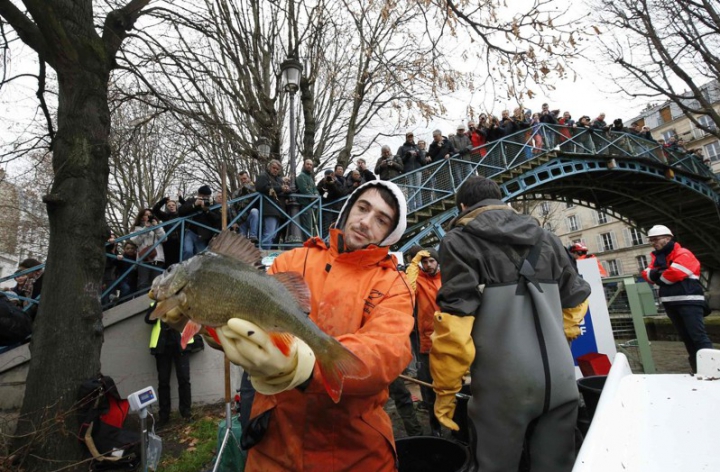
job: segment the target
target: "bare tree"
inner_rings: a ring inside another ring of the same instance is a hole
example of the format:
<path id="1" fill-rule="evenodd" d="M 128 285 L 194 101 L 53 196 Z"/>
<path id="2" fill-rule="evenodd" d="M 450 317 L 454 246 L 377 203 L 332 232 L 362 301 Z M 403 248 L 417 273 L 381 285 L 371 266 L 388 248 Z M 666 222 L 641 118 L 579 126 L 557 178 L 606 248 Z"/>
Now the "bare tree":
<path id="1" fill-rule="evenodd" d="M 133 220 L 140 209 L 149 207 L 166 196 L 176 199 L 178 192 L 184 193 L 190 184 L 201 181 L 203 177 L 202 173 L 194 169 L 193 162 L 197 163 L 196 153 L 181 124 L 169 113 L 154 114 L 154 108 L 138 102 L 127 102 L 113 112 L 113 127 L 111 135 L 111 143 L 110 178 L 108 196 L 108 224 L 119 234 L 126 234 L 133 230 Z"/>
<path id="2" fill-rule="evenodd" d="M 109 2 L 97 8 L 105 17 L 95 18 L 92 1 L 26 0 L 17 3 L 10 0 L 0 0 L 0 16 L 13 34 L 37 53 L 39 62 L 52 68 L 57 75 L 58 108 L 52 135 L 52 161 L 54 177 L 50 191 L 44 197 L 51 229 L 50 242 L 42 298 L 30 348 L 32 353 L 16 443 L 25 469 L 42 471 L 63 468 L 75 463 L 82 457 L 82 448 L 74 436 L 79 427 L 73 410 L 79 384 L 100 372 L 100 351 L 103 339 L 102 316 L 99 293 L 105 259 L 103 246 L 107 237 L 106 227 L 98 222 L 104 221 L 108 183 L 110 116 L 108 104 L 108 84 L 117 53 L 148 0 L 132 0 L 124 4 Z"/>
<path id="3" fill-rule="evenodd" d="M 717 81 L 720 73 L 720 9 L 717 2 L 689 0 L 618 0 L 613 2 L 597 1 L 594 6 L 600 24 L 608 31 L 601 36 L 603 53 L 611 61 L 620 66 L 623 72 L 617 76 L 615 81 L 623 92 L 632 97 L 663 98 L 672 102 L 700 129 L 720 138 L 720 115 L 712 105 L 720 98 L 717 83 L 712 91 L 703 86 L 712 81 Z M 707 116 L 710 122 L 698 118 Z"/>

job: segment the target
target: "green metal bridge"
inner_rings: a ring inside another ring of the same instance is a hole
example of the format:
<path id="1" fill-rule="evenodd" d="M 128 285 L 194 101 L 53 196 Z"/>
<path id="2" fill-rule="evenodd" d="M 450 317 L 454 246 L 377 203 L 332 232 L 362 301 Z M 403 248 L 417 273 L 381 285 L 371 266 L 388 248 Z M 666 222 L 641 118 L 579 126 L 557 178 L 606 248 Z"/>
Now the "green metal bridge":
<path id="1" fill-rule="evenodd" d="M 630 134 L 543 124 L 474 149 L 470 153 L 455 156 L 392 179 L 403 189 L 408 201 L 408 228 L 401 240 L 393 249 L 403 251 L 415 244 L 434 245 L 445 235 L 444 227 L 457 213 L 455 192 L 469 176 L 478 175 L 493 179 L 501 186 L 505 201 L 536 200 L 557 200 L 596 208 L 641 230 L 656 224 L 664 224 L 670 227 L 680 241 L 697 255 L 706 270 L 720 269 L 720 249 L 716 242 L 720 229 L 720 181 L 694 154 L 671 152 L 655 143 Z M 228 222 L 228 227 L 242 220 L 253 207 L 260 213 L 258 234 L 262 234 L 262 213 L 272 205 L 284 214 L 284 222 L 277 227 L 278 249 L 289 249 L 300 245 L 302 240 L 318 234 L 325 238 L 329 223 L 335 220 L 342 200 L 322 203 L 320 199 L 303 196 L 304 203 L 294 215 L 286 214 L 274 200 L 258 193 L 231 200 L 227 203 L 239 209 L 238 214 Z M 179 234 L 182 242 L 186 229 L 201 226 L 189 216 L 162 223 L 166 236 L 154 244 L 159 245 L 172 233 Z M 102 292 L 103 298 L 117 289 L 133 268 L 129 268 Z M 308 213 L 313 213 L 314 228 L 302 228 L 301 216 Z M 132 264 L 158 271 L 164 270 L 140 259 Z M 152 228 L 115 239 L 120 243 Z M 289 234 L 302 235 L 291 243 Z M 108 251 L 107 258 L 116 257 Z"/>

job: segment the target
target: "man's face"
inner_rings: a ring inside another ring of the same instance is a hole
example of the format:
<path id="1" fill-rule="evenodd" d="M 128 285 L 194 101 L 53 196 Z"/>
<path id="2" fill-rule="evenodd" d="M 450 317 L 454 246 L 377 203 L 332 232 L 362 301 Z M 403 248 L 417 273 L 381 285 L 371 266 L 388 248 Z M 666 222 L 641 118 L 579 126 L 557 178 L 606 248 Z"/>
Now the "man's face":
<path id="1" fill-rule="evenodd" d="M 272 164 L 269 169 L 271 175 L 276 176 L 278 176 L 281 170 L 280 166 L 276 164 Z"/>
<path id="2" fill-rule="evenodd" d="M 662 236 L 650 237 L 649 240 L 650 243 L 655 250 L 660 250 L 666 246 L 670 241 L 672 238 L 669 236 L 664 235 Z"/>
<path id="3" fill-rule="evenodd" d="M 545 104 L 543 104 L 542 107 L 542 111 L 544 112 L 548 112 L 549 110 L 549 105 Z"/>
<path id="4" fill-rule="evenodd" d="M 599 116 L 600 121 L 601 120 L 604 120 L 606 115 L 603 113 L 602 112 Z"/>
<path id="5" fill-rule="evenodd" d="M 563 117 L 565 120 L 570 119 L 570 115 L 571 116 L 569 112 L 564 112 Z"/>
<path id="6" fill-rule="evenodd" d="M 241 174 L 239 177 L 241 185 L 245 185 L 250 183 L 250 181 L 249 174 Z"/>
<path id="7" fill-rule="evenodd" d="M 175 201 L 171 200 L 166 203 L 166 207 L 169 212 L 175 212 L 177 209 L 177 204 Z"/>
<path id="8" fill-rule="evenodd" d="M 364 171 L 366 168 L 366 164 L 365 160 L 361 159 L 360 158 L 357 162 L 357 166 L 360 171 Z"/>
<path id="9" fill-rule="evenodd" d="M 406 142 L 412 143 L 413 141 L 414 143 L 414 135 L 412 133 L 408 133 L 407 135 L 406 133 Z"/>
<path id="10" fill-rule="evenodd" d="M 391 155 L 391 151 L 388 149 L 383 149 L 381 152 L 382 157 L 385 158 L 389 158 Z"/>
<path id="11" fill-rule="evenodd" d="M 125 245 L 123 249 L 124 254 L 133 256 L 134 255 L 135 255 L 137 251 L 137 247 L 133 245 Z"/>
<path id="12" fill-rule="evenodd" d="M 418 144 L 419 149 L 424 150 L 425 150 L 426 146 L 426 142 L 424 141 L 419 141 Z"/>
<path id="13" fill-rule="evenodd" d="M 313 169 L 313 161 L 309 159 L 307 160 L 305 160 L 303 170 L 306 172 L 311 173 Z"/>
<path id="14" fill-rule="evenodd" d="M 503 110 L 502 113 L 502 119 L 510 118 L 509 117 L 509 110 Z"/>
<path id="15" fill-rule="evenodd" d="M 350 250 L 357 250 L 372 244 L 378 244 L 385 239 L 392 229 L 395 215 L 395 210 L 383 200 L 379 192 L 375 189 L 368 189 L 359 198 L 350 210 L 347 220 L 343 229 L 346 247 Z"/>
<path id="16" fill-rule="evenodd" d="M 435 275 L 438 269 L 438 264 L 437 260 L 432 257 L 426 257 L 422 259 L 421 263 L 423 271 L 431 275 Z"/>
<path id="17" fill-rule="evenodd" d="M 357 170 L 353 170 L 351 174 L 351 178 L 354 180 L 359 182 L 361 179 L 360 172 Z"/>
<path id="18" fill-rule="evenodd" d="M 339 177 L 341 177 L 343 174 L 344 168 L 341 166 L 336 166 L 335 171 L 335 175 Z"/>
<path id="19" fill-rule="evenodd" d="M 442 135 L 440 134 L 435 134 L 433 135 L 433 139 L 436 143 L 440 143 L 442 140 Z"/>

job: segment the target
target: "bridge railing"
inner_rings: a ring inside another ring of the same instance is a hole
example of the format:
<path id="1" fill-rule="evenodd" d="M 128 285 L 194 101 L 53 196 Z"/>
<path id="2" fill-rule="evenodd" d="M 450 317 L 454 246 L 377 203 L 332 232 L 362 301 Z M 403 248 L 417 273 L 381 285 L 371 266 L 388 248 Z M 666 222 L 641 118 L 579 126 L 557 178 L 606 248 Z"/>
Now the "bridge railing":
<path id="1" fill-rule="evenodd" d="M 615 157 L 642 158 L 678 168 L 706 178 L 716 178 L 696 156 L 669 151 L 656 143 L 628 133 L 604 132 L 598 130 L 541 124 L 473 149 L 469 152 L 455 155 L 391 179 L 401 188 L 407 199 L 409 214 L 425 212 L 424 217 L 430 217 L 429 207 L 454 196 L 461 184 L 470 176 L 476 174 L 491 178 L 509 171 L 549 151 L 558 151 L 570 154 L 589 154 L 611 158 Z M 270 237 L 274 239 L 273 247 L 284 249 L 296 247 L 309 237 L 316 235 L 326 239 L 330 225 L 336 218 L 346 198 L 323 202 L 318 196 L 293 195 L 291 199 L 299 203 L 288 207 L 262 194 L 255 193 L 228 200 L 230 211 L 228 227 L 239 225 L 256 209 L 258 213 L 258 239 L 262 236 L 265 222 L 263 216 L 268 208 L 273 208 L 280 216 L 281 222 Z M 124 283 L 141 267 L 156 272 L 162 272 L 164 268 L 149 264 L 144 256 L 135 260 L 127 260 L 127 266 L 115 280 L 108 282 L 99 295 L 106 307 L 111 303 L 110 296 L 119 290 L 123 297 L 113 303 L 146 291 L 147 286 L 132 293 L 124 289 Z M 174 259 L 183 260 L 183 248 L 187 231 L 202 227 L 216 234 L 219 230 L 194 221 L 191 215 L 159 224 L 165 231 L 165 235 L 156 239 L 152 247 L 156 247 L 172 238 L 179 239 L 179 254 Z M 114 244 L 121 244 L 157 228 L 151 227 L 116 239 Z M 110 260 L 117 257 L 108 243 L 106 257 Z M 417 232 L 420 225 L 427 225 L 427 222 L 419 222 L 407 230 Z M 0 279 L 0 285 L 19 275 L 13 274 Z M 210 211 L 219 211 L 220 205 L 216 203 Z M 26 273 L 45 267 L 41 266 L 24 272 Z M 297 212 L 287 210 L 297 208 Z"/>

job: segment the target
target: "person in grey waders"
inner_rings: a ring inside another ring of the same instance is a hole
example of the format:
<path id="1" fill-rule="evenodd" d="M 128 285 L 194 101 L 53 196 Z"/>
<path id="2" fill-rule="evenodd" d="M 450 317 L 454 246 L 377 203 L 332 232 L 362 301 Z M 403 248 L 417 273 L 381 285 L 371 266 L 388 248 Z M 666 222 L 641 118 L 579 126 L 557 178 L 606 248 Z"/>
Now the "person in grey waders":
<path id="1" fill-rule="evenodd" d="M 435 413 L 441 424 L 453 430 L 459 429 L 454 421 L 455 395 L 461 388 L 462 378 L 470 367 L 472 397 L 468 402 L 471 444 L 475 470 L 485 472 L 505 472 L 518 470 L 525 441 L 532 472 L 570 472 L 575 460 L 575 429 L 578 401 L 573 360 L 563 329 L 563 312 L 586 310 L 590 287 L 577 273 L 560 240 L 551 233 L 541 228 L 531 216 L 519 214 L 501 200 L 501 190 L 493 181 L 480 177 L 470 177 L 455 196 L 461 213 L 452 223 L 451 229 L 441 243 L 439 252 L 442 282 L 437 299 L 440 311 L 435 313 L 430 360 L 430 369 L 436 394 Z"/>

